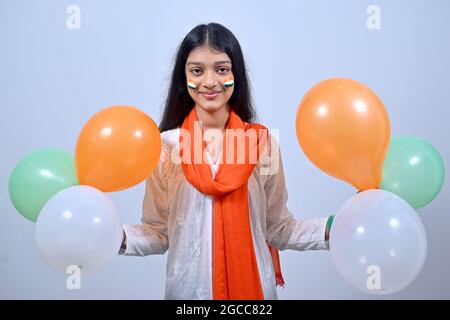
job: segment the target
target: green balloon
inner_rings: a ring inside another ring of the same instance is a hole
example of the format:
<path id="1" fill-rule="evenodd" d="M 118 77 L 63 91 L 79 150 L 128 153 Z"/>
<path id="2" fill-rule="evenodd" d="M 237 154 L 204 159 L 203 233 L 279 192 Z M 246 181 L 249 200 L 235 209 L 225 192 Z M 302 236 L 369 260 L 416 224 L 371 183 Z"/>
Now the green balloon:
<path id="1" fill-rule="evenodd" d="M 71 154 L 61 150 L 53 149 L 43 149 L 31 153 L 27 155 L 18 162 L 12 171 L 9 181 L 9 193 L 11 201 L 19 213 L 31 221 L 35 222 L 42 208 L 51 197 L 63 189 L 73 185 L 78 185 L 74 163 L 74 158 Z"/>
<path id="2" fill-rule="evenodd" d="M 437 150 L 430 144 L 420 138 L 404 136 L 391 139 L 387 155 L 383 165 L 381 188 L 396 194 L 408 202 L 415 209 L 423 207 L 434 199 L 440 191 L 444 181 L 444 164 Z"/>

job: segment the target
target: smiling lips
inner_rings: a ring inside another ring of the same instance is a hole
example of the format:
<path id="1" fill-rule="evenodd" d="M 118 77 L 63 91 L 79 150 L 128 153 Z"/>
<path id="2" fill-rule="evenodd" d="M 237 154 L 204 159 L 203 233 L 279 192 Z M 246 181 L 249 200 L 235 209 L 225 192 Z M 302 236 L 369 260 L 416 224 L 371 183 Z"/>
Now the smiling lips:
<path id="1" fill-rule="evenodd" d="M 218 96 L 220 92 L 212 91 L 208 92 L 201 92 L 200 94 L 204 96 L 206 99 L 211 100 Z"/>

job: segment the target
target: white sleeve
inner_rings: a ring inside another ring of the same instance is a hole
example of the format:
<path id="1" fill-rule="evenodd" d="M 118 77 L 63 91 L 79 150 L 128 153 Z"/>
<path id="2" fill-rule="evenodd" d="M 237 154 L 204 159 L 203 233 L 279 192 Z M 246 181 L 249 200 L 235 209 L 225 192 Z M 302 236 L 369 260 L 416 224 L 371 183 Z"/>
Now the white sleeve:
<path id="1" fill-rule="evenodd" d="M 167 168 L 165 160 L 170 153 L 163 144 L 161 157 L 157 166 L 146 181 L 145 191 L 142 208 L 142 215 L 141 224 L 129 225 L 123 225 L 124 231 L 126 235 L 126 249 L 119 254 L 141 256 L 156 254 L 164 254 L 167 250 L 169 245 L 167 232 L 167 228 L 169 213 L 169 203 L 166 174 Z"/>
<path id="2" fill-rule="evenodd" d="M 294 218 L 287 207 L 288 193 L 287 191 L 281 154 L 279 147 L 277 147 L 276 155 L 272 161 L 277 161 L 277 170 L 267 177 L 265 187 L 267 210 L 266 215 L 266 234 L 267 240 L 270 245 L 282 250 L 290 249 L 295 250 L 320 250 L 329 249 L 328 240 L 325 240 L 325 230 L 328 217 L 307 219 L 302 220 Z"/>

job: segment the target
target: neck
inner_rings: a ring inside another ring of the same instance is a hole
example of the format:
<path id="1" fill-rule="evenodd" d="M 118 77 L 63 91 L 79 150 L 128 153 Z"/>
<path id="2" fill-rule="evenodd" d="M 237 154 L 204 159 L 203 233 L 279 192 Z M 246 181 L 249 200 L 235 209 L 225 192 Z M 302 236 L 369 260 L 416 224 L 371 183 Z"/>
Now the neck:
<path id="1" fill-rule="evenodd" d="M 228 104 L 218 110 L 213 112 L 209 112 L 195 105 L 198 120 L 201 121 L 202 127 L 203 130 L 210 129 L 218 129 L 224 131 L 227 123 L 230 111 Z"/>

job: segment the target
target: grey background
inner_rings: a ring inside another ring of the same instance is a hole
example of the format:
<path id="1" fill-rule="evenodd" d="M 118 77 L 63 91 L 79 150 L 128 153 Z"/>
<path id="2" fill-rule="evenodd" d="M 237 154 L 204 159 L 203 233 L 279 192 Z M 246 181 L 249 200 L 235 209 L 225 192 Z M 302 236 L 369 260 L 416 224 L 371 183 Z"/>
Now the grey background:
<path id="1" fill-rule="evenodd" d="M 10 172 L 20 158 L 33 150 L 49 147 L 60 148 L 73 152 L 79 130 L 96 111 L 114 104 L 135 105 L 159 122 L 175 49 L 187 32 L 199 23 L 218 22 L 230 28 L 240 41 L 250 73 L 254 97 L 261 122 L 270 127 L 280 129 L 280 140 L 289 191 L 289 209 L 299 218 L 326 216 L 335 212 L 355 192 L 354 188 L 321 172 L 304 155 L 297 142 L 295 134 L 295 113 L 302 95 L 319 80 L 332 77 L 348 77 L 364 82 L 382 98 L 390 115 L 392 135 L 416 135 L 432 143 L 440 153 L 449 169 L 450 67 L 450 1 L 286 1 L 244 1 L 230 0 L 223 2 L 199 1 L 12 1 L 0 0 L 0 7 L 0 263 L 0 298 L 129 299 L 162 299 L 164 294 L 165 256 L 133 257 L 118 257 L 100 273 L 82 279 L 82 290 L 66 290 L 66 277 L 51 270 L 39 257 L 34 241 L 34 225 L 18 214 L 9 201 L 7 184 Z M 281 299 L 384 299 L 450 298 L 450 256 L 448 234 L 450 223 L 448 178 L 442 190 L 432 203 L 418 211 L 427 231 L 429 249 L 426 264 L 415 282 L 399 293 L 382 297 L 368 295 L 354 289 L 341 278 L 333 267 L 329 251 L 307 252 L 285 251 L 280 254 L 287 287 L 278 291 Z M 142 184 L 128 190 L 109 194 L 119 208 L 124 223 L 138 223 L 144 189 Z M 368 30 L 366 8 L 373 3 L 381 8 L 381 30 Z M 72 3 L 81 8 L 81 30 L 68 30 L 66 9 Z"/>

